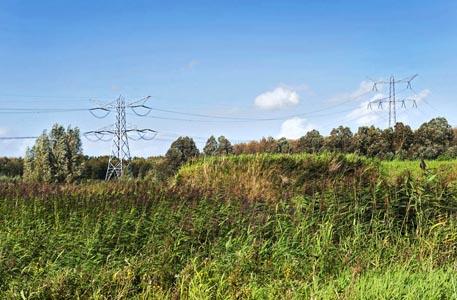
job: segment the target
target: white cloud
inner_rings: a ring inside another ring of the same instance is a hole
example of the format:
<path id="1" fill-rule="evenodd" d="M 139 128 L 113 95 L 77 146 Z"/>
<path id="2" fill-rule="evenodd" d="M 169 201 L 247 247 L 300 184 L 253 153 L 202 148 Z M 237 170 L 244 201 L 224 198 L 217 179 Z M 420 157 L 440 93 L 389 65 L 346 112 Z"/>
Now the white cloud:
<path id="1" fill-rule="evenodd" d="M 298 84 L 289 84 L 281 83 L 277 86 L 281 87 L 298 92 L 299 92 L 308 96 L 314 96 L 316 95 L 309 84 L 304 83 Z"/>
<path id="2" fill-rule="evenodd" d="M 328 100 L 328 102 L 333 103 L 343 102 L 350 101 L 356 101 L 360 100 L 360 98 L 372 92 L 373 90 L 373 82 L 369 81 L 361 81 L 359 85 L 358 89 L 357 89 L 350 93 L 341 94 L 334 97 Z M 378 90 L 382 90 L 382 86 L 378 86 Z"/>
<path id="3" fill-rule="evenodd" d="M 308 131 L 310 131 L 315 128 L 312 124 L 308 123 L 306 119 L 302 118 L 295 117 L 285 121 L 282 123 L 280 133 L 278 134 L 278 138 L 284 137 L 294 139 L 296 139 L 300 137 L 305 135 Z"/>
<path id="4" fill-rule="evenodd" d="M 366 81 L 362 81 L 360 84 L 358 89 L 354 91 L 350 94 L 350 99 L 356 100 L 357 99 L 365 95 L 373 90 L 373 82 Z"/>
<path id="5" fill-rule="evenodd" d="M 432 92 L 428 89 L 425 89 L 421 91 L 411 98 L 416 100 L 416 103 L 420 103 L 425 101 L 425 100 L 431 93 Z"/>
<path id="6" fill-rule="evenodd" d="M 289 88 L 285 87 L 276 87 L 273 91 L 269 91 L 259 95 L 255 99 L 255 104 L 258 108 L 266 110 L 275 110 L 284 108 L 290 106 L 294 106 L 299 104 L 300 98 L 297 92 Z"/>
<path id="7" fill-rule="evenodd" d="M 374 103 L 369 106 L 370 101 L 375 101 L 385 97 L 383 94 L 376 94 L 373 98 L 367 101 L 364 101 L 360 103 L 359 107 L 350 112 L 346 117 L 351 121 L 355 121 L 356 124 L 360 126 L 371 125 L 375 123 L 380 119 L 379 112 L 383 110 L 383 107 L 378 106 L 378 104 Z"/>

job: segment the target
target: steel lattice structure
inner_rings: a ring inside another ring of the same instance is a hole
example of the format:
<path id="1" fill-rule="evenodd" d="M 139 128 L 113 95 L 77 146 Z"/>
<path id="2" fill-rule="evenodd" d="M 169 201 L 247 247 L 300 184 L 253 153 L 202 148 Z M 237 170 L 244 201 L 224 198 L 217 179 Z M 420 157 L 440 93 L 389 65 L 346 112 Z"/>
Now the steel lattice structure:
<path id="1" fill-rule="evenodd" d="M 417 107 L 416 99 L 396 99 L 396 84 L 406 84 L 406 89 L 412 89 L 411 85 L 411 81 L 416 78 L 419 74 L 415 74 L 415 75 L 405 78 L 397 80 L 392 75 L 389 80 L 379 81 L 373 81 L 373 91 L 377 91 L 377 85 L 389 84 L 389 96 L 384 98 L 373 100 L 368 103 L 368 108 L 371 109 L 373 104 L 378 104 L 378 108 L 383 109 L 383 104 L 388 103 L 389 107 L 389 128 L 393 128 L 391 127 L 396 125 L 396 104 L 401 103 L 401 108 L 406 108 L 406 102 L 412 102 L 413 107 Z M 393 123 L 391 122 L 393 118 Z"/>
<path id="2" fill-rule="evenodd" d="M 105 180 L 109 180 L 113 178 L 119 178 L 123 176 L 126 168 L 128 168 L 131 158 L 129 144 L 129 139 L 136 139 L 151 140 L 156 136 L 157 132 L 151 129 L 139 129 L 134 126 L 128 126 L 126 119 L 126 109 L 129 108 L 138 116 L 145 116 L 152 110 L 144 104 L 151 97 L 147 97 L 137 101 L 126 104 L 124 97 L 119 96 L 115 101 L 107 104 L 99 103 L 99 107 L 89 110 L 96 118 L 104 118 L 114 110 L 116 113 L 116 121 L 112 126 L 103 128 L 95 131 L 91 131 L 84 133 L 85 137 L 92 141 L 105 141 L 112 140 L 112 145 Z M 141 114 L 135 110 L 139 108 L 147 109 L 147 113 Z M 129 133 L 135 133 L 136 137 L 130 136 L 129 138 Z M 103 112 L 103 115 L 97 115 L 97 112 Z M 112 138 L 107 139 L 107 137 L 112 136 Z"/>

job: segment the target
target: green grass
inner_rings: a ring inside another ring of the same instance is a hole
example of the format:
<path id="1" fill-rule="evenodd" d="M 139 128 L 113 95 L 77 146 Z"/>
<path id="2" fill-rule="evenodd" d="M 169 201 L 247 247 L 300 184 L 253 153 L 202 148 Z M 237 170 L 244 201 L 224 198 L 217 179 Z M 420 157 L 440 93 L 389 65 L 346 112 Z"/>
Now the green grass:
<path id="1" fill-rule="evenodd" d="M 456 211 L 457 189 L 452 172 L 443 174 L 406 172 L 387 173 L 389 166 L 398 169 L 398 162 L 385 163 L 352 156 L 329 155 L 317 156 L 274 156 L 219 157 L 197 162 L 183 168 L 172 183 L 159 185 L 146 182 L 124 182 L 104 184 L 70 185 L 32 185 L 8 183 L 0 183 L 0 299 L 456 299 L 457 219 Z M 405 163 L 415 171 L 417 162 Z M 281 177 L 287 176 L 286 184 Z"/>
<path id="2" fill-rule="evenodd" d="M 401 175 L 410 172 L 414 177 L 418 177 L 426 175 L 440 174 L 444 174 L 452 176 L 452 180 L 457 180 L 457 160 L 453 160 L 449 161 L 426 161 L 427 168 L 425 172 L 420 169 L 420 161 L 382 161 L 382 168 L 385 173 L 387 178 L 395 178 Z"/>

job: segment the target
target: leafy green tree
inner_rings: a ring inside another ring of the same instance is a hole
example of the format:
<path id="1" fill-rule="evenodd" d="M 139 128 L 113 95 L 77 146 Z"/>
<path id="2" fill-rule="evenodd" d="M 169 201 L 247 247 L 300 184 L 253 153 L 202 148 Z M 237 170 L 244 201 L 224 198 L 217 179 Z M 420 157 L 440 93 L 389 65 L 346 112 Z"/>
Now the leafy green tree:
<path id="1" fill-rule="evenodd" d="M 278 140 L 277 141 L 277 149 L 275 153 L 279 153 L 286 154 L 291 153 L 292 149 L 292 148 L 289 141 L 284 137 L 283 137 Z"/>
<path id="2" fill-rule="evenodd" d="M 82 174 L 84 162 L 83 154 L 82 143 L 80 136 L 80 132 L 79 128 L 71 128 L 67 128 L 66 141 L 66 145 L 68 164 L 68 172 L 66 178 L 66 182 L 72 182 L 79 178 Z"/>
<path id="3" fill-rule="evenodd" d="M 457 159 L 457 145 L 453 145 L 455 146 L 451 146 L 446 150 L 445 154 L 446 158 L 453 159 Z"/>
<path id="4" fill-rule="evenodd" d="M 395 124 L 392 138 L 392 142 L 393 152 L 395 153 L 395 157 L 399 159 L 406 159 L 410 148 L 414 140 L 414 133 L 409 125 L 404 125 L 401 121 Z"/>
<path id="5" fill-rule="evenodd" d="M 450 144 L 450 146 L 457 146 L 457 128 L 453 128 L 453 139 Z"/>
<path id="6" fill-rule="evenodd" d="M 353 138 L 353 151 L 360 155 L 364 155 L 370 157 L 377 157 L 383 159 L 391 159 L 393 155 L 392 144 L 392 137 L 393 133 L 392 129 L 388 129 L 382 130 L 373 126 L 363 126 L 359 127 L 357 132 Z"/>
<path id="7" fill-rule="evenodd" d="M 33 148 L 31 148 L 27 147 L 26 152 L 24 158 L 24 167 L 23 180 L 27 182 L 30 182 L 34 180 L 33 169 L 34 171 L 34 152 Z"/>
<path id="8" fill-rule="evenodd" d="M 305 136 L 300 137 L 297 143 L 297 147 L 296 152 L 300 153 L 304 152 L 305 153 L 319 153 L 324 145 L 324 138 L 320 133 L 320 132 L 314 129 L 308 132 L 307 132 Z"/>
<path id="9" fill-rule="evenodd" d="M 80 178 L 83 168 L 83 157 L 79 129 L 70 127 L 66 130 L 60 125 L 55 124 L 52 129 L 49 135 L 44 131 L 42 135 L 38 137 L 32 149 L 27 149 L 24 162 L 24 179 L 28 181 L 32 181 L 49 183 L 54 182 L 73 182 Z"/>
<path id="10" fill-rule="evenodd" d="M 179 148 L 171 147 L 167 152 L 165 156 L 166 158 L 166 164 L 170 174 L 172 174 L 176 172 L 183 164 L 185 164 L 186 160 L 184 157 L 183 152 L 178 149 Z"/>
<path id="11" fill-rule="evenodd" d="M 81 177 L 83 179 L 88 179 L 103 180 L 105 179 L 107 166 L 109 160 L 109 156 L 90 157 L 86 156 L 84 158 L 84 168 Z"/>
<path id="12" fill-rule="evenodd" d="M 175 172 L 185 163 L 192 158 L 199 156 L 199 151 L 193 139 L 189 137 L 180 137 L 172 143 L 170 147 L 165 156 L 166 165 L 171 173 Z"/>
<path id="13" fill-rule="evenodd" d="M 9 177 L 19 177 L 23 175 L 24 162 L 22 158 L 6 157 L 0 157 L 0 175 L 6 176 Z"/>
<path id="14" fill-rule="evenodd" d="M 439 117 L 421 125 L 419 129 L 415 132 L 413 144 L 410 149 L 410 154 L 412 158 L 429 159 L 434 159 L 446 152 L 454 137 L 453 128 L 450 126 L 445 118 Z"/>
<path id="15" fill-rule="evenodd" d="M 348 153 L 353 151 L 352 142 L 353 134 L 349 127 L 338 126 L 338 128 L 334 128 L 331 132 L 329 138 L 328 136 L 327 142 L 325 148 L 331 151 L 335 152 Z"/>
<path id="16" fill-rule="evenodd" d="M 353 136 L 352 145 L 353 149 L 357 154 L 362 155 L 368 155 L 369 153 L 369 147 L 378 139 L 380 134 L 378 129 L 377 129 L 373 126 L 367 127 L 369 126 L 361 126 L 363 127 L 359 127 L 357 133 Z M 370 148 L 370 152 L 374 151 Z"/>
<path id="17" fill-rule="evenodd" d="M 53 177 L 52 156 L 49 139 L 45 131 L 43 134 L 38 137 L 32 149 L 27 149 L 26 153 L 26 157 L 27 163 L 33 168 L 29 170 L 28 166 L 24 171 L 29 173 L 24 174 L 24 178 L 31 181 L 48 183 L 52 182 Z"/>
<path id="18" fill-rule="evenodd" d="M 217 153 L 222 156 L 229 155 L 233 155 L 234 153 L 234 149 L 229 140 L 224 136 L 220 136 L 219 138 L 218 136 L 218 142 Z"/>
<path id="19" fill-rule="evenodd" d="M 69 150 L 69 146 L 67 142 L 67 139 L 65 130 L 62 126 L 54 125 L 49 135 L 52 157 L 51 155 L 54 176 L 57 182 L 62 182 L 66 181 L 66 177 L 70 172 L 70 163 L 69 159 L 70 155 Z"/>
<path id="20" fill-rule="evenodd" d="M 212 156 L 216 154 L 217 154 L 218 148 L 219 147 L 218 143 L 216 139 L 212 134 L 208 139 L 204 148 L 203 147 L 203 151 L 204 155 L 208 156 Z"/>
<path id="21" fill-rule="evenodd" d="M 262 143 L 263 145 L 264 150 L 261 152 L 266 153 L 270 153 L 272 154 L 277 153 L 278 148 L 277 143 L 277 141 L 271 136 L 266 139 L 264 137 L 261 141 L 261 145 Z"/>
<path id="22" fill-rule="evenodd" d="M 377 133 L 376 136 L 377 138 L 373 140 L 373 144 L 368 147 L 368 151 L 367 155 L 370 157 L 377 157 L 384 160 L 390 160 L 394 158 L 394 153 L 392 145 L 393 137 L 393 131 L 390 127 L 384 130 L 376 129 Z"/>

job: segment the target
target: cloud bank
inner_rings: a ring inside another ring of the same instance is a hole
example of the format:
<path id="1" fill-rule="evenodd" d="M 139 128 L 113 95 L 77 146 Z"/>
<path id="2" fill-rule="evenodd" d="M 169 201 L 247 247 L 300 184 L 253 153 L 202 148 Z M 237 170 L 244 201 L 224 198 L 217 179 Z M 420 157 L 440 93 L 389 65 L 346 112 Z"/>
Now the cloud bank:
<path id="1" fill-rule="evenodd" d="M 277 110 L 282 109 L 286 107 L 298 105 L 300 100 L 300 98 L 297 92 L 289 88 L 285 87 L 276 87 L 273 91 L 269 91 L 258 95 L 255 99 L 255 107 L 265 110 Z"/>
<path id="2" fill-rule="evenodd" d="M 373 82 L 369 81 L 361 81 L 358 88 L 350 93 L 341 94 L 334 97 L 328 100 L 329 103 L 337 103 L 351 101 L 357 101 L 362 97 L 372 92 L 373 90 Z M 382 86 L 378 86 L 378 90 L 382 90 Z"/>
<path id="3" fill-rule="evenodd" d="M 312 130 L 315 127 L 311 124 L 305 119 L 303 118 L 294 117 L 283 122 L 281 125 L 280 133 L 278 134 L 278 138 L 285 137 L 291 139 L 297 139 L 301 137 L 302 136 L 306 135 L 307 132 Z"/>

